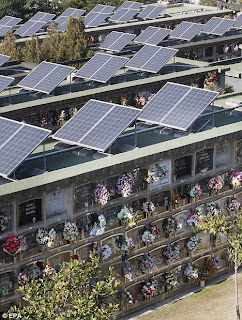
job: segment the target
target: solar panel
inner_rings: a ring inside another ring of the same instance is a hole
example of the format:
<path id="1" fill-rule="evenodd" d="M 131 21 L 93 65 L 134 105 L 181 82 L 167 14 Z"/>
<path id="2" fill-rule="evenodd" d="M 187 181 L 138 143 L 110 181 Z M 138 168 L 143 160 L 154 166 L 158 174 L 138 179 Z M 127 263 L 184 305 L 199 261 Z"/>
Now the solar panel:
<path id="1" fill-rule="evenodd" d="M 99 46 L 100 49 L 110 50 L 113 51 L 120 52 L 128 43 L 134 39 L 135 35 L 133 34 L 126 33 L 114 31 L 112 31 L 107 37 Z"/>
<path id="2" fill-rule="evenodd" d="M 0 75 L 0 93 L 8 86 L 13 82 L 14 78 L 10 77 L 8 77 Z"/>
<path id="3" fill-rule="evenodd" d="M 147 45 L 142 48 L 126 63 L 126 67 L 133 69 L 155 73 L 157 73 L 175 54 L 179 51 L 176 49 L 169 48 L 163 47 L 159 47 L 151 45 Z"/>
<path id="4" fill-rule="evenodd" d="M 100 25 L 109 15 L 109 13 L 93 13 L 87 17 L 89 18 L 87 20 L 85 17 L 84 22 L 85 27 L 96 27 Z"/>
<path id="5" fill-rule="evenodd" d="M 34 69 L 22 80 L 18 84 L 18 86 L 28 89 L 38 91 L 45 93 L 49 93 L 55 89 L 74 69 L 74 68 L 61 65 L 44 61 L 40 64 Z"/>
<path id="6" fill-rule="evenodd" d="M 225 32 L 227 32 L 231 27 L 232 29 L 233 23 L 234 25 L 234 20 L 230 19 L 223 19 L 223 21 L 221 21 L 221 22 L 217 27 L 213 29 L 211 33 L 217 35 L 221 35 L 221 36 L 225 34 Z"/>
<path id="7" fill-rule="evenodd" d="M 75 75 L 77 77 L 88 79 L 99 82 L 106 83 L 128 60 L 128 58 L 127 58 L 116 56 L 109 55 L 109 54 L 98 53 L 88 61 Z"/>
<path id="8" fill-rule="evenodd" d="M 0 134 L 0 175 L 4 177 L 9 176 L 28 155 L 43 141 L 47 138 L 51 131 L 15 121 L 7 119 L 0 117 L 0 125 L 1 129 Z"/>
<path id="9" fill-rule="evenodd" d="M 0 54 L 0 66 L 1 66 L 7 62 L 10 58 L 11 57 L 6 55 Z"/>
<path id="10" fill-rule="evenodd" d="M 129 1 L 127 1 L 123 3 L 117 10 L 122 9 L 138 9 L 140 8 L 142 4 L 137 2 Z"/>
<path id="11" fill-rule="evenodd" d="M 149 27 L 145 29 L 142 33 L 135 38 L 134 42 L 137 43 L 141 43 L 148 44 L 157 45 L 170 34 L 171 30 L 167 29 L 149 26 Z"/>
<path id="12" fill-rule="evenodd" d="M 211 33 L 213 29 L 217 27 L 219 24 L 220 23 L 221 23 L 223 19 L 218 17 L 213 17 L 204 25 L 203 30 L 204 33 Z"/>
<path id="13" fill-rule="evenodd" d="M 110 13 L 116 8 L 113 6 L 109 6 L 101 4 L 99 4 L 95 6 L 89 13 Z"/>
<path id="14" fill-rule="evenodd" d="M 171 32 L 170 35 L 171 38 L 176 38 L 190 41 L 191 40 L 195 37 L 198 32 L 202 30 L 203 26 L 202 24 L 187 22 L 182 21 L 178 26 L 178 27 Z"/>
<path id="15" fill-rule="evenodd" d="M 182 130 L 187 130 L 207 106 L 210 105 L 219 93 L 202 89 L 194 88 L 188 86 L 167 82 L 146 105 L 143 109 L 139 117 L 139 119 L 147 122 Z"/>
<path id="16" fill-rule="evenodd" d="M 53 14 L 46 13 L 42 12 L 37 12 L 34 16 L 25 23 L 17 30 L 16 29 L 15 34 L 22 36 L 30 36 L 36 33 L 50 21 L 56 16 Z"/>
<path id="17" fill-rule="evenodd" d="M 129 21 L 131 19 L 137 14 L 139 10 L 137 9 L 126 9 L 120 8 L 122 9 L 118 9 L 118 11 L 116 11 L 114 15 L 109 18 L 110 21 L 117 22 L 125 23 Z"/>
<path id="18" fill-rule="evenodd" d="M 140 110 L 135 108 L 99 101 L 91 99 L 60 129 L 53 135 L 53 138 L 68 144 L 77 145 L 104 152 L 123 131 L 136 119 L 140 112 Z"/>
<path id="19" fill-rule="evenodd" d="M 13 17 L 11 16 L 5 16 L 1 19 L 0 20 L 0 37 L 2 37 L 13 27 L 19 23 L 22 19 Z"/>
<path id="20" fill-rule="evenodd" d="M 138 14 L 139 19 L 140 18 L 147 19 L 156 19 L 161 13 L 165 11 L 166 7 L 165 6 L 161 6 L 149 5 L 147 6 L 146 6 L 142 12 Z"/>
<path id="21" fill-rule="evenodd" d="M 69 17 L 77 18 L 82 16 L 86 11 L 84 10 L 73 8 L 67 8 L 56 20 L 55 18 L 55 23 L 59 24 L 58 25 L 58 29 L 63 32 L 66 31 L 67 26 Z"/>
<path id="22" fill-rule="evenodd" d="M 242 14 L 240 14 L 237 18 L 235 22 L 234 23 L 234 28 L 238 28 L 238 29 L 242 28 Z"/>

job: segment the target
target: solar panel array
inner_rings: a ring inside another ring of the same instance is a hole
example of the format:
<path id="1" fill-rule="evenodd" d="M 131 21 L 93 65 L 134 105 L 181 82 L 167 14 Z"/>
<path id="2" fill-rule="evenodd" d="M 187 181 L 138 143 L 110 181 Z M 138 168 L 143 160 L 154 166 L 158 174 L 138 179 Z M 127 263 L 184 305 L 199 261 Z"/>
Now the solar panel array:
<path id="1" fill-rule="evenodd" d="M 6 63 L 10 58 L 11 57 L 6 55 L 0 54 L 0 67 Z"/>
<path id="2" fill-rule="evenodd" d="M 9 176 L 28 155 L 44 140 L 45 140 L 51 131 L 15 121 L 0 117 L 0 125 L 1 129 L 0 134 L 0 175 L 4 177 Z"/>
<path id="3" fill-rule="evenodd" d="M 85 17 L 84 19 L 84 23 L 85 27 L 96 27 L 100 25 L 109 15 L 115 8 L 116 7 L 103 5 L 101 4 L 99 4 L 93 8 Z"/>
<path id="4" fill-rule="evenodd" d="M 13 82 L 14 78 L 0 75 L 0 93 Z"/>
<path id="5" fill-rule="evenodd" d="M 169 48 L 163 47 L 159 47 L 151 45 L 147 45 L 142 48 L 126 63 L 126 67 L 133 69 L 155 73 L 157 73 L 175 54 L 179 51 L 176 49 Z"/>
<path id="6" fill-rule="evenodd" d="M 140 18 L 147 19 L 156 19 L 162 13 L 167 9 L 165 8 L 167 7 L 163 6 L 147 5 L 142 12 L 138 14 L 139 19 Z"/>
<path id="7" fill-rule="evenodd" d="M 30 19 L 25 23 L 17 30 L 16 29 L 15 34 L 22 36 L 31 36 L 35 34 L 37 32 L 55 17 L 55 14 L 51 14 L 42 12 L 39 11 Z"/>
<path id="8" fill-rule="evenodd" d="M 242 14 L 240 14 L 237 18 L 235 22 L 234 23 L 234 28 L 236 28 L 241 29 L 242 27 Z"/>
<path id="9" fill-rule="evenodd" d="M 224 19 L 217 17 L 213 17 L 204 25 L 203 30 L 203 32 L 211 34 L 218 35 L 222 36 L 227 31 L 234 25 L 234 20 L 230 19 Z"/>
<path id="10" fill-rule="evenodd" d="M 81 9 L 69 8 L 65 10 L 55 21 L 58 25 L 58 29 L 63 32 L 66 31 L 68 21 L 69 17 L 77 18 L 82 16 L 86 11 Z"/>
<path id="11" fill-rule="evenodd" d="M 171 30 L 170 37 L 172 38 L 174 38 L 191 41 L 196 35 L 199 32 L 203 29 L 203 25 L 198 23 L 194 23 L 182 21 L 172 32 Z"/>
<path id="12" fill-rule="evenodd" d="M 139 11 L 139 9 L 127 9 L 121 8 L 116 11 L 113 16 L 110 17 L 109 20 L 114 22 L 121 23 L 125 23 L 127 22 L 135 16 Z"/>
<path id="13" fill-rule="evenodd" d="M 128 58 L 121 57 L 117 56 L 113 56 L 108 54 L 100 53 L 98 53 L 88 61 L 75 75 L 77 77 L 88 79 L 99 82 L 106 83 L 128 60 Z"/>
<path id="14" fill-rule="evenodd" d="M 149 27 L 145 29 L 142 33 L 137 36 L 134 41 L 135 43 L 139 43 L 148 44 L 157 45 L 170 34 L 171 30 L 163 28 L 149 26 Z"/>
<path id="15" fill-rule="evenodd" d="M 114 104 L 91 99 L 60 129 L 53 135 L 53 138 L 72 145 L 78 145 L 103 152 L 107 150 L 108 148 L 119 135 L 134 121 L 140 113 L 140 110 L 135 108 L 124 106 Z"/>
<path id="16" fill-rule="evenodd" d="M 140 9 L 140 8 L 142 4 L 138 2 L 128 1 L 124 2 L 117 10 L 122 9 Z"/>
<path id="17" fill-rule="evenodd" d="M 23 19 L 14 17 L 10 16 L 7 16 L 7 15 L 0 19 L 0 37 L 2 37 L 13 27 L 19 23 L 19 22 Z"/>
<path id="18" fill-rule="evenodd" d="M 210 105 L 219 93 L 202 89 L 194 88 L 188 86 L 167 82 L 145 106 L 140 114 L 139 119 L 147 122 L 177 129 L 183 130 L 187 130 L 208 105 Z"/>
<path id="19" fill-rule="evenodd" d="M 99 46 L 100 49 L 102 49 L 114 51 L 119 52 L 134 39 L 135 35 L 133 34 L 126 33 L 114 31 L 112 31 L 107 37 Z"/>
<path id="20" fill-rule="evenodd" d="M 35 68 L 22 80 L 18 84 L 18 86 L 28 89 L 37 91 L 45 93 L 49 93 L 55 89 L 74 69 L 73 67 L 69 67 L 57 64 L 43 61 Z"/>

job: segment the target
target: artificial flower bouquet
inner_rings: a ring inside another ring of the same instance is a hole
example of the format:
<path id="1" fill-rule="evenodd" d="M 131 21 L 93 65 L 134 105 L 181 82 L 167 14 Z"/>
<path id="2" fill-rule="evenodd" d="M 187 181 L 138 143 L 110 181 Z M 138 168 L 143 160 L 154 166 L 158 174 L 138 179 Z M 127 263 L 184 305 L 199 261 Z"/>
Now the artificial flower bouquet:
<path id="1" fill-rule="evenodd" d="M 198 278 L 199 276 L 199 270 L 191 265 L 192 264 L 188 264 L 185 268 L 184 270 L 184 274 L 188 279 L 189 280 L 194 280 Z"/>
<path id="2" fill-rule="evenodd" d="M 54 228 L 51 228 L 49 232 L 43 229 L 38 229 L 38 230 L 36 234 L 36 240 L 39 245 L 45 245 L 49 248 L 53 248 L 54 246 L 54 242 L 56 238 L 56 230 L 55 232 Z"/>
<path id="3" fill-rule="evenodd" d="M 76 241 L 79 234 L 79 231 L 77 227 L 75 222 L 65 222 L 63 233 L 63 236 L 65 240 L 72 241 Z"/>
<path id="4" fill-rule="evenodd" d="M 179 226 L 177 221 L 176 218 L 175 218 L 171 215 L 169 218 L 165 219 L 163 226 L 164 227 L 164 231 L 168 234 L 169 234 L 177 232 L 180 228 L 180 226 Z"/>
<path id="5" fill-rule="evenodd" d="M 208 185 L 207 186 L 208 190 L 212 190 L 216 191 L 222 189 L 223 185 L 223 180 L 222 176 L 219 176 L 212 178 L 208 181 Z"/>
<path id="6" fill-rule="evenodd" d="M 201 241 L 196 235 L 194 235 L 190 237 L 186 243 L 186 245 L 189 251 L 195 251 L 198 247 Z"/>
<path id="7" fill-rule="evenodd" d="M 180 253 L 180 248 L 178 244 L 174 244 L 172 245 L 168 245 L 163 251 L 163 255 L 167 261 L 168 261 L 172 262 L 173 260 L 178 258 Z"/>
<path id="8" fill-rule="evenodd" d="M 233 198 L 228 199 L 226 202 L 226 209 L 230 212 L 238 210 L 240 207 L 240 199 L 238 198 L 233 197 Z"/>
<path id="9" fill-rule="evenodd" d="M 8 236 L 1 245 L 4 251 L 11 255 L 14 255 L 21 251 L 25 251 L 27 249 L 26 238 L 21 236 L 17 237 L 16 235 L 10 233 Z"/>
<path id="10" fill-rule="evenodd" d="M 189 194 L 192 198 L 194 198 L 202 195 L 202 189 L 199 183 L 197 183 L 190 189 Z"/>
<path id="11" fill-rule="evenodd" d="M 94 198 L 97 203 L 103 206 L 104 205 L 110 200 L 110 194 L 106 187 L 102 184 L 98 184 L 95 190 L 94 191 Z"/>

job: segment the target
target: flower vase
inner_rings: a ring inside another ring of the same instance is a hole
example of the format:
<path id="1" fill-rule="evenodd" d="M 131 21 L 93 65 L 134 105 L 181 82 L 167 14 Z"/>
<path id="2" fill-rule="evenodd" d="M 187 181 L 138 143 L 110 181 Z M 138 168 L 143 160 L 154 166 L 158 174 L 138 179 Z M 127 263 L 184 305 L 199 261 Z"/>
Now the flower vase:
<path id="1" fill-rule="evenodd" d="M 200 287 L 203 288 L 204 288 L 206 283 L 206 279 L 205 278 L 201 278 L 200 281 Z"/>
<path id="2" fill-rule="evenodd" d="M 182 206 L 185 206 L 186 204 L 186 199 L 183 199 L 182 202 Z"/>

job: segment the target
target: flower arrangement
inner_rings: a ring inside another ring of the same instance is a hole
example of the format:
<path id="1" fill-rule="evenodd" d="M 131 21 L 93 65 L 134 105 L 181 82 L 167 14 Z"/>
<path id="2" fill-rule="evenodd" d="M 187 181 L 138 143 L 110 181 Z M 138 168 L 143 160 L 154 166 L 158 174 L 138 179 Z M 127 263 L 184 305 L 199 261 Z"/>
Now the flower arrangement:
<path id="1" fill-rule="evenodd" d="M 186 243 L 186 245 L 188 249 L 188 250 L 193 251 L 197 249 L 201 241 L 196 235 L 194 235 L 190 237 Z"/>
<path id="2" fill-rule="evenodd" d="M 167 284 L 167 289 L 170 290 L 178 287 L 178 283 L 177 276 L 173 273 L 167 273 L 164 275 L 166 286 Z"/>
<path id="3" fill-rule="evenodd" d="M 49 232 L 43 229 L 38 229 L 37 233 L 36 234 L 36 241 L 37 241 L 39 245 L 45 245 L 50 248 L 53 248 L 54 244 L 54 240 L 56 239 L 56 230 L 55 232 L 54 228 L 51 228 Z"/>
<path id="4" fill-rule="evenodd" d="M 147 213 L 148 214 L 153 213 L 155 210 L 155 205 L 151 202 L 146 202 L 142 204 L 142 208 L 143 212 Z"/>
<path id="5" fill-rule="evenodd" d="M 158 176 L 156 174 L 153 170 L 148 170 L 147 175 L 145 179 L 145 181 L 149 184 L 159 180 Z"/>
<path id="6" fill-rule="evenodd" d="M 130 293 L 132 292 L 127 291 L 126 293 L 126 297 L 127 295 L 129 305 L 133 305 L 135 303 L 135 299 L 134 299 L 132 294 Z"/>
<path id="7" fill-rule="evenodd" d="M 47 277 L 51 277 L 52 275 L 56 273 L 56 270 L 49 265 L 46 265 L 43 271 L 43 276 Z"/>
<path id="8" fill-rule="evenodd" d="M 24 286 L 26 283 L 27 277 L 25 273 L 21 272 L 18 274 L 18 281 L 17 279 L 18 286 Z"/>
<path id="9" fill-rule="evenodd" d="M 228 199 L 226 203 L 226 208 L 229 212 L 238 210 L 240 207 L 240 199 L 238 198 L 233 198 L 235 197 Z"/>
<path id="10" fill-rule="evenodd" d="M 189 194 L 192 198 L 199 196 L 203 195 L 202 194 L 202 189 L 199 183 L 197 183 L 190 189 Z"/>
<path id="11" fill-rule="evenodd" d="M 131 267 L 129 262 L 125 262 L 123 266 L 123 269 L 124 277 L 131 281 L 133 276 Z"/>
<path id="12" fill-rule="evenodd" d="M 220 176 L 216 176 L 218 177 L 212 178 L 208 181 L 208 186 L 207 184 L 208 190 L 220 190 L 223 186 L 223 178 Z"/>
<path id="13" fill-rule="evenodd" d="M 122 251 L 126 251 L 134 249 L 136 247 L 135 243 L 134 243 L 132 238 L 130 237 L 125 236 L 123 239 L 122 243 L 120 248 L 121 248 Z"/>
<path id="14" fill-rule="evenodd" d="M 179 230 L 180 226 L 178 224 L 177 220 L 172 216 L 168 217 L 170 218 L 165 219 L 164 224 L 164 231 L 168 234 L 173 233 Z"/>
<path id="15" fill-rule="evenodd" d="M 181 199 L 181 197 L 179 195 L 175 195 L 174 198 L 174 200 L 173 200 L 175 204 L 178 204 Z"/>
<path id="16" fill-rule="evenodd" d="M 222 262 L 221 258 L 217 257 L 219 256 L 214 256 L 216 257 L 212 258 L 212 262 L 213 262 L 214 269 L 221 269 L 222 267 Z"/>
<path id="17" fill-rule="evenodd" d="M 211 216 L 221 214 L 222 212 L 222 211 L 218 204 L 214 202 L 210 202 L 212 203 L 208 203 L 206 206 L 207 215 Z"/>
<path id="18" fill-rule="evenodd" d="M 102 245 L 100 249 L 103 259 L 107 259 L 111 256 L 112 252 L 112 250 L 110 246 L 108 245 L 103 245 L 103 247 Z"/>
<path id="19" fill-rule="evenodd" d="M 188 225 L 191 226 L 197 227 L 199 223 L 199 218 L 201 214 L 201 210 L 200 209 L 196 209 L 190 213 L 187 218 L 187 220 L 186 220 Z"/>
<path id="20" fill-rule="evenodd" d="M 180 248 L 178 244 L 172 244 L 174 245 L 169 245 L 163 250 L 163 254 L 167 260 L 171 261 L 179 257 L 180 252 Z"/>
<path id="21" fill-rule="evenodd" d="M 141 238 L 144 243 L 147 244 L 153 243 L 155 239 L 157 234 L 158 234 L 158 229 L 156 225 L 153 226 L 149 229 L 151 230 L 145 230 L 144 233 L 143 233 Z"/>
<path id="22" fill-rule="evenodd" d="M 0 287 L 0 296 L 5 296 L 10 294 L 10 291 L 14 290 L 13 289 L 13 284 L 10 280 L 8 283 L 9 284 L 3 285 Z"/>
<path id="23" fill-rule="evenodd" d="M 6 230 L 6 226 L 8 223 L 8 217 L 4 216 L 5 215 L 0 215 L 0 231 L 2 231 Z"/>
<path id="24" fill-rule="evenodd" d="M 110 194 L 106 187 L 102 184 L 98 184 L 95 190 L 94 191 L 94 198 L 97 203 L 101 205 L 105 205 L 110 199 Z"/>
<path id="25" fill-rule="evenodd" d="M 152 170 L 148 170 L 147 176 L 145 180 L 148 184 L 152 183 L 159 180 L 160 179 L 165 176 L 168 171 L 168 168 L 166 166 L 158 165 L 154 165 L 156 166 L 151 169 Z"/>
<path id="26" fill-rule="evenodd" d="M 127 197 L 132 193 L 132 189 L 134 182 L 134 178 L 135 180 L 134 174 L 132 172 L 128 172 L 130 173 L 124 174 L 118 179 L 117 185 L 118 189 L 118 193 L 122 195 L 122 197 Z"/>
<path id="27" fill-rule="evenodd" d="M 157 291 L 157 281 L 150 281 L 152 282 L 147 282 L 147 284 L 143 285 L 142 290 L 141 288 L 141 292 L 142 292 L 144 297 L 149 297 L 154 296 L 154 295 Z"/>
<path id="28" fill-rule="evenodd" d="M 76 241 L 77 239 L 78 234 L 79 236 L 79 231 L 76 225 L 76 223 L 72 222 L 65 222 L 63 233 L 63 236 L 65 240 L 72 241 Z"/>
<path id="29" fill-rule="evenodd" d="M 188 264 L 185 268 L 184 270 L 184 274 L 188 279 L 189 280 L 194 280 L 198 278 L 199 276 L 199 270 L 191 265 L 192 264 Z"/>
<path id="30" fill-rule="evenodd" d="M 156 267 L 156 257 L 154 255 L 150 254 L 145 253 L 140 263 L 140 270 L 144 273 L 153 271 Z"/>
<path id="31" fill-rule="evenodd" d="M 117 215 L 118 219 L 123 221 L 127 221 L 129 227 L 132 227 L 136 225 L 135 216 L 132 211 L 134 211 L 130 208 L 129 210 L 125 205 L 125 207 L 121 209 L 121 210 Z"/>
<path id="32" fill-rule="evenodd" d="M 238 171 L 232 171 L 229 177 L 230 184 L 231 184 L 234 189 L 236 189 L 241 187 L 242 177 L 242 172 Z"/>
<path id="33" fill-rule="evenodd" d="M 217 77 L 216 72 L 212 73 L 214 72 L 209 72 L 204 81 L 204 88 L 209 87 L 212 82 L 217 82 Z"/>
<path id="34" fill-rule="evenodd" d="M 94 236 L 103 234 L 105 232 L 106 226 L 106 220 L 104 215 L 102 214 L 98 216 L 98 222 L 99 223 L 95 222 L 91 230 L 90 231 L 90 236 Z"/>
<path id="35" fill-rule="evenodd" d="M 4 248 L 2 249 L 8 253 L 13 255 L 18 253 L 18 252 L 22 250 L 26 250 L 27 248 L 26 242 L 24 237 L 19 236 L 18 238 L 16 235 L 10 233 L 3 243 L 0 245 Z M 23 241 L 23 245 L 21 247 L 21 244 Z"/>

